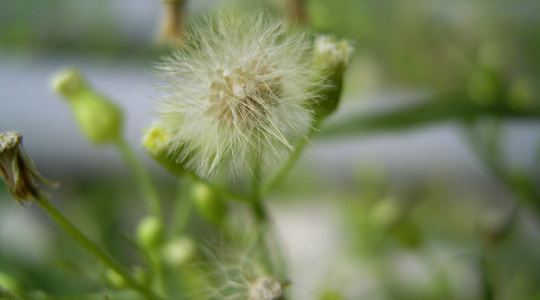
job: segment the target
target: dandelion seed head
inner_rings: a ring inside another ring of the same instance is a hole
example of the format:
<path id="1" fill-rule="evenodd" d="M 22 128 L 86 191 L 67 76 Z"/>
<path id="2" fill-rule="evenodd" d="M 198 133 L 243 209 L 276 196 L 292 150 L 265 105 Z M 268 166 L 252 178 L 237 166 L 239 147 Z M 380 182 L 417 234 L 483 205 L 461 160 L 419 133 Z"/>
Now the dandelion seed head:
<path id="1" fill-rule="evenodd" d="M 235 170 L 251 169 L 251 164 L 256 161 L 266 167 L 274 165 L 292 151 L 297 140 L 304 139 L 311 125 L 313 113 L 307 102 L 314 97 L 319 83 L 310 65 L 312 54 L 312 43 L 305 33 L 294 31 L 285 23 L 274 20 L 265 14 L 238 16 L 221 14 L 215 19 L 210 18 L 187 33 L 184 47 L 160 64 L 153 73 L 164 82 L 157 88 L 167 92 L 167 96 L 157 99 L 157 114 L 170 134 L 172 141 L 170 151 L 176 158 L 202 177 L 209 178 L 224 161 L 230 162 Z"/>

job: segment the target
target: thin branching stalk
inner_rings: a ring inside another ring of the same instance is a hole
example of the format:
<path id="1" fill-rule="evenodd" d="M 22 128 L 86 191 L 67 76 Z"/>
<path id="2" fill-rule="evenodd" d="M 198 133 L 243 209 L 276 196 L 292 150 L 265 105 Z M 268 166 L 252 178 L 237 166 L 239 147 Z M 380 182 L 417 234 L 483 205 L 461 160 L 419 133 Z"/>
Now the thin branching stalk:
<path id="1" fill-rule="evenodd" d="M 158 194 L 155 189 L 150 177 L 140 161 L 137 157 L 135 153 L 129 145 L 124 139 L 120 139 L 117 144 L 118 147 L 127 164 L 131 168 L 136 180 L 138 183 L 144 195 L 145 200 L 149 210 L 160 220 L 162 220 L 162 212 L 161 205 Z"/>
<path id="2" fill-rule="evenodd" d="M 107 266 L 121 276 L 129 287 L 143 295 L 148 299 L 153 300 L 162 300 L 163 298 L 157 294 L 151 289 L 137 280 L 130 274 L 128 270 L 93 242 L 81 231 L 72 223 L 46 199 L 40 196 L 35 199 L 38 204 L 60 225 L 84 248 L 92 254 Z"/>
<path id="3" fill-rule="evenodd" d="M 188 223 L 191 212 L 192 206 L 192 201 L 186 196 L 185 189 L 189 188 L 187 180 L 179 180 L 177 193 L 173 215 L 171 228 L 172 230 L 171 234 L 182 234 L 185 230 Z"/>
<path id="4" fill-rule="evenodd" d="M 282 182 L 289 173 L 298 160 L 305 147 L 309 144 L 307 139 L 302 139 L 296 146 L 294 151 L 290 155 L 285 162 L 277 172 L 263 185 L 262 185 L 260 189 L 261 195 L 265 195 Z M 307 136 L 310 137 L 317 131 L 316 127 L 318 124 L 318 122 L 313 122 L 315 123 L 311 129 Z"/>

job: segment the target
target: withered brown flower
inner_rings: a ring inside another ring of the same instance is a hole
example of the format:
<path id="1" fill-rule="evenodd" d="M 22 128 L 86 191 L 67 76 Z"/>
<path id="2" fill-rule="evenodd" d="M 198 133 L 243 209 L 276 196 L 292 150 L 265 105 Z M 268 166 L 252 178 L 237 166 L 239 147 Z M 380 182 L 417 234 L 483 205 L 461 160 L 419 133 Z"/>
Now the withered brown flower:
<path id="1" fill-rule="evenodd" d="M 22 201 L 26 201 L 30 202 L 37 197 L 39 197 L 40 193 L 36 179 L 45 184 L 52 186 L 57 186 L 42 176 L 36 169 L 33 161 L 24 150 L 22 144 L 22 136 L 19 132 L 12 131 L 8 132 L 0 133 L 0 175 L 7 185 L 8 190 L 18 203 L 23 205 Z"/>

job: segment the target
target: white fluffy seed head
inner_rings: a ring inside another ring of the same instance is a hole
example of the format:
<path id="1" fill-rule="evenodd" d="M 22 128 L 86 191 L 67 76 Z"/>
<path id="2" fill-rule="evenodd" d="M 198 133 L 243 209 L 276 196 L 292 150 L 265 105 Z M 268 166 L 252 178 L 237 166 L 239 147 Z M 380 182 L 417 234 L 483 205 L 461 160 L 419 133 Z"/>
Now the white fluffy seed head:
<path id="1" fill-rule="evenodd" d="M 312 122 L 312 111 L 307 104 L 314 96 L 321 83 L 310 66 L 312 55 L 312 43 L 306 34 L 292 30 L 286 23 L 274 20 L 265 14 L 238 16 L 221 14 L 215 19 L 210 18 L 187 33 L 184 47 L 160 64 L 154 72 L 164 83 L 158 88 L 167 92 L 167 96 L 157 99 L 157 114 L 170 133 L 172 139 L 170 152 L 179 161 L 202 177 L 208 178 L 225 162 L 229 162 L 235 170 L 252 169 L 255 162 L 262 164 L 262 168 L 274 165 L 290 152 L 299 139 L 305 139 Z"/>

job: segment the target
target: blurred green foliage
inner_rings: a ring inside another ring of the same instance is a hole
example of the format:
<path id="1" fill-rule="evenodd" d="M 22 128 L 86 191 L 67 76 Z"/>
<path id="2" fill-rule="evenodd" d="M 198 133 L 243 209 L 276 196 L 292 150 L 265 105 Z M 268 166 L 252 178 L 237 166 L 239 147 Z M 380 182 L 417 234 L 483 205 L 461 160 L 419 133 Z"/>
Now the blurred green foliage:
<path id="1" fill-rule="evenodd" d="M 348 183 L 337 187 L 325 183 L 324 172 L 305 169 L 296 170 L 285 185 L 273 195 L 277 202 L 293 201 L 311 205 L 330 202 L 339 214 L 345 240 L 342 259 L 360 263 L 370 280 L 376 282 L 371 290 L 352 295 L 354 288 L 345 283 L 320 292 L 319 299 L 540 299 L 540 141 L 536 142 L 538 154 L 531 165 L 523 167 L 509 165 L 504 155 L 506 145 L 505 126 L 511 122 L 531 122 L 538 131 L 540 115 L 540 29 L 540 2 L 499 0 L 485 1 L 311 0 L 307 2 L 309 23 L 316 32 L 329 33 L 352 40 L 357 50 L 345 80 L 346 94 L 344 105 L 363 100 L 371 93 L 383 90 L 414 90 L 422 95 L 413 103 L 406 103 L 375 111 L 367 110 L 341 114 L 325 123 L 317 137 L 320 141 L 404 131 L 449 122 L 458 125 L 463 137 L 496 184 L 473 182 L 474 188 L 444 181 L 445 178 L 409 178 L 404 189 L 395 188 L 400 180 L 384 173 L 384 167 L 376 167 L 345 179 Z M 152 41 L 154 27 L 143 33 L 124 35 L 117 15 L 129 1 L 8 0 L 0 3 L 0 51 L 59 52 L 83 52 L 117 55 L 127 54 L 153 60 L 162 51 Z M 14 256 L 11 251 L 0 251 L 0 299 L 19 299 L 8 291 L 24 294 L 27 299 L 103 299 L 104 291 L 112 299 L 139 299 L 132 293 L 117 289 L 113 282 L 103 290 L 100 282 L 107 277 L 105 268 L 97 264 L 82 250 L 73 246 L 68 236 L 54 230 L 50 235 L 54 245 L 45 260 L 36 263 Z M 122 179 L 77 176 L 68 186 L 72 189 L 58 199 L 72 199 L 61 208 L 107 250 L 127 265 L 145 265 L 137 255 L 140 251 L 130 239 L 136 222 L 144 213 L 131 202 L 137 196 Z M 186 218 L 190 225 L 186 233 L 200 243 L 214 231 L 199 215 Z M 171 199 L 175 185 L 169 180 L 162 180 L 159 191 Z M 281 6 L 278 2 L 252 1 L 251 6 L 263 5 L 277 14 Z M 502 205 L 496 200 L 494 189 L 505 192 Z M 408 272 L 399 273 L 408 259 L 415 262 Z M 164 284 L 170 288 L 176 284 L 170 279 Z M 90 296 L 70 296 L 76 293 L 88 293 Z M 308 204 L 300 195 L 310 195 Z M 186 224 L 169 224 L 173 229 Z M 178 270 L 165 270 L 176 276 Z M 0 191 L 3 196 L 6 190 L 1 184 Z M 171 209 L 173 200 L 164 205 Z M 135 25 L 135 18 L 126 24 Z M 184 290 L 179 286 L 177 296 Z"/>

